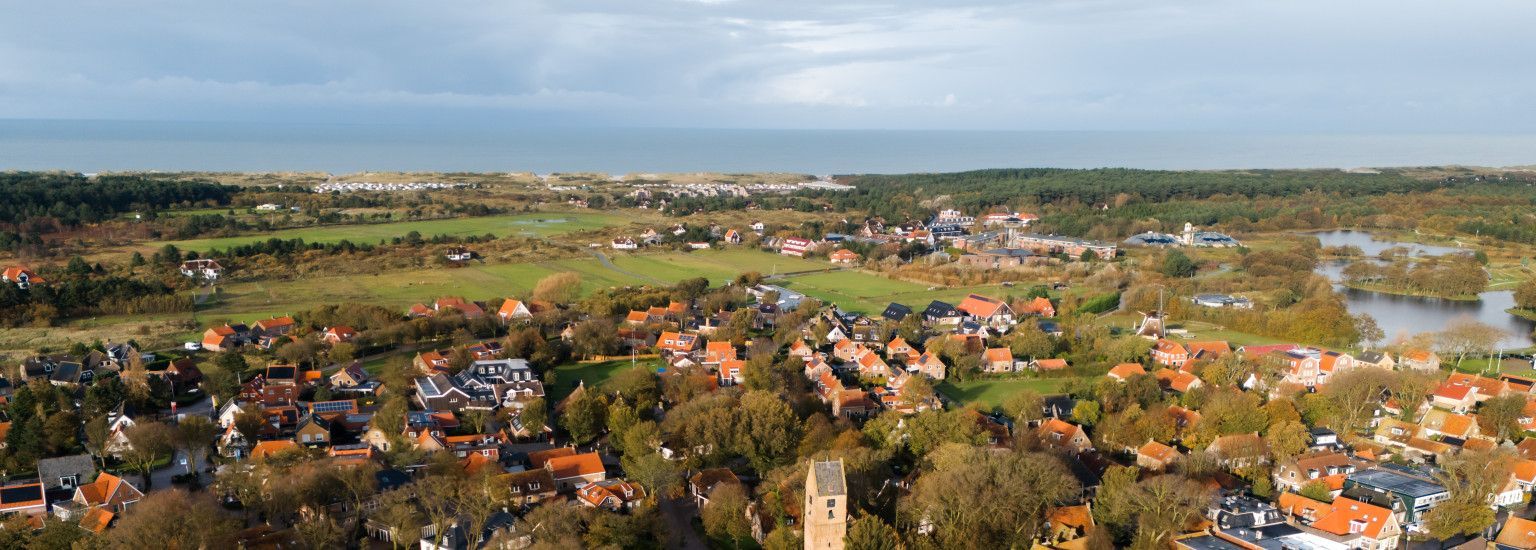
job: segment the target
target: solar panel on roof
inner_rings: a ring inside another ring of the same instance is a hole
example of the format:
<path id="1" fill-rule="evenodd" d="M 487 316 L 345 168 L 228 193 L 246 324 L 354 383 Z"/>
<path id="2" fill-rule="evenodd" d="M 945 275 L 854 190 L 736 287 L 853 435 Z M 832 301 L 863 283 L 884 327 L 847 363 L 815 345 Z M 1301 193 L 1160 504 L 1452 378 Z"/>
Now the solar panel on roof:
<path id="1" fill-rule="evenodd" d="M 16 487 L 0 488 L 0 502 L 9 503 L 13 503 L 24 502 L 42 499 L 41 485 L 29 485 Z"/>
<path id="2" fill-rule="evenodd" d="M 313 412 L 322 413 L 327 413 L 347 411 L 353 409 L 351 401 L 330 401 L 326 402 L 321 402 L 313 403 L 311 407 Z"/>

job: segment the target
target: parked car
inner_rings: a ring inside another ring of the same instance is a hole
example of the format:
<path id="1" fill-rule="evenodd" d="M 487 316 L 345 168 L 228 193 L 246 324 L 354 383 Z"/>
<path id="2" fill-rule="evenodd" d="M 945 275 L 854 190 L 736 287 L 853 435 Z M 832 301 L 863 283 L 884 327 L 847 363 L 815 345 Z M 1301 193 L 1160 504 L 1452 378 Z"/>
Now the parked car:
<path id="1" fill-rule="evenodd" d="M 189 341 L 184 343 L 184 349 L 191 351 L 198 351 L 202 349 L 201 343 L 193 341 Z"/>

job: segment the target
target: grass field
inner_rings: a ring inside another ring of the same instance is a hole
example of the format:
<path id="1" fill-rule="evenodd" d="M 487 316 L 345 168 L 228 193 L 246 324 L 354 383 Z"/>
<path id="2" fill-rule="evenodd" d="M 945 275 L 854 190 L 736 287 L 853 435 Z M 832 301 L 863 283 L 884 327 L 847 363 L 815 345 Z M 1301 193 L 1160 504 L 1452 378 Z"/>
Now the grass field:
<path id="1" fill-rule="evenodd" d="M 621 216 L 597 213 L 532 213 L 524 214 L 372 224 L 342 225 L 282 230 L 242 236 L 151 243 L 156 247 L 172 244 L 184 250 L 206 251 L 273 239 L 303 239 L 307 242 L 329 243 L 349 240 L 355 243 L 373 243 L 403 236 L 412 231 L 418 232 L 424 237 L 439 235 L 464 236 L 491 234 L 501 237 L 516 235 L 542 237 L 623 224 L 628 220 Z"/>
<path id="2" fill-rule="evenodd" d="M 562 365 L 555 368 L 555 383 L 546 388 L 546 401 L 552 405 L 566 398 L 583 380 L 589 388 L 600 388 L 610 379 L 624 370 L 631 368 L 631 361 L 622 360 L 594 363 L 578 363 Z M 653 369 L 657 368 L 657 359 L 639 360 L 636 368 Z"/>
<path id="3" fill-rule="evenodd" d="M 1032 390 L 1042 395 L 1057 394 L 1072 378 L 1054 378 L 984 379 L 961 382 L 947 380 L 938 385 L 937 389 L 950 399 L 963 405 L 976 404 L 984 409 L 1000 405 L 1007 397 L 1024 390 Z"/>
<path id="4" fill-rule="evenodd" d="M 686 278 L 703 276 L 718 286 L 745 271 L 805 271 L 830 268 L 822 263 L 739 248 L 686 253 L 620 255 L 610 258 L 617 270 L 608 268 L 594 258 L 573 258 L 534 263 L 474 265 L 454 269 L 428 268 L 376 274 L 317 277 L 283 281 L 239 282 L 220 285 L 220 299 L 198 314 L 209 318 L 251 321 L 273 315 L 288 314 L 324 303 L 356 302 L 403 308 L 417 302 L 428 302 L 440 296 L 455 295 L 477 300 L 528 294 L 540 278 L 565 270 L 582 275 L 584 293 L 611 287 L 670 284 Z M 778 282 L 822 301 L 834 302 L 846 310 L 873 314 L 882 311 L 889 302 L 898 301 L 919 309 L 935 298 L 955 302 L 972 292 L 1004 295 L 1006 290 L 996 285 L 934 289 L 915 283 L 889 279 L 875 274 L 851 270 L 796 276 Z"/>

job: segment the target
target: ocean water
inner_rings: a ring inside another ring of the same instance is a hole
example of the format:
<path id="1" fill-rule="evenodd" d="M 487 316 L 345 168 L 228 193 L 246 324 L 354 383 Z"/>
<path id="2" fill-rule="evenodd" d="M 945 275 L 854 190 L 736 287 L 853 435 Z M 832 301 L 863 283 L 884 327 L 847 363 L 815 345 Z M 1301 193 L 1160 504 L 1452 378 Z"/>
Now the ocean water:
<path id="1" fill-rule="evenodd" d="M 312 124 L 19 120 L 0 120 L 0 170 L 60 169 L 87 172 L 120 170 L 311 171 L 346 173 L 362 171 L 599 172 L 614 174 L 661 172 L 794 172 L 817 174 L 938 172 L 1003 167 L 1123 167 L 1157 169 L 1334 168 L 1446 165 L 1512 166 L 1536 164 L 1536 134 L 1444 134 L 1410 135 L 1136 132 L 654 129 L 644 128 L 535 128 Z"/>

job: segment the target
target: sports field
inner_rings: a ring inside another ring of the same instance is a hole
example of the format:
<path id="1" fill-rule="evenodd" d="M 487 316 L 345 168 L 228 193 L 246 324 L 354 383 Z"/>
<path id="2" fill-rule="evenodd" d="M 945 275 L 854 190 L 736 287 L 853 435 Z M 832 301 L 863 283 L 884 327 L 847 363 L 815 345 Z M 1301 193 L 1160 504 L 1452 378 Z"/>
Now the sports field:
<path id="1" fill-rule="evenodd" d="M 302 239 L 308 242 L 332 243 L 347 240 L 357 243 L 372 243 L 404 236 L 414 230 L 424 237 L 437 235 L 472 236 L 491 234 L 501 237 L 520 235 L 532 237 L 543 237 L 628 223 L 628 218 L 609 214 L 580 212 L 576 213 L 539 213 L 370 224 L 340 225 L 283 230 L 231 237 L 169 241 L 152 243 L 156 247 L 171 244 L 183 250 L 204 251 L 275 239 Z"/>

